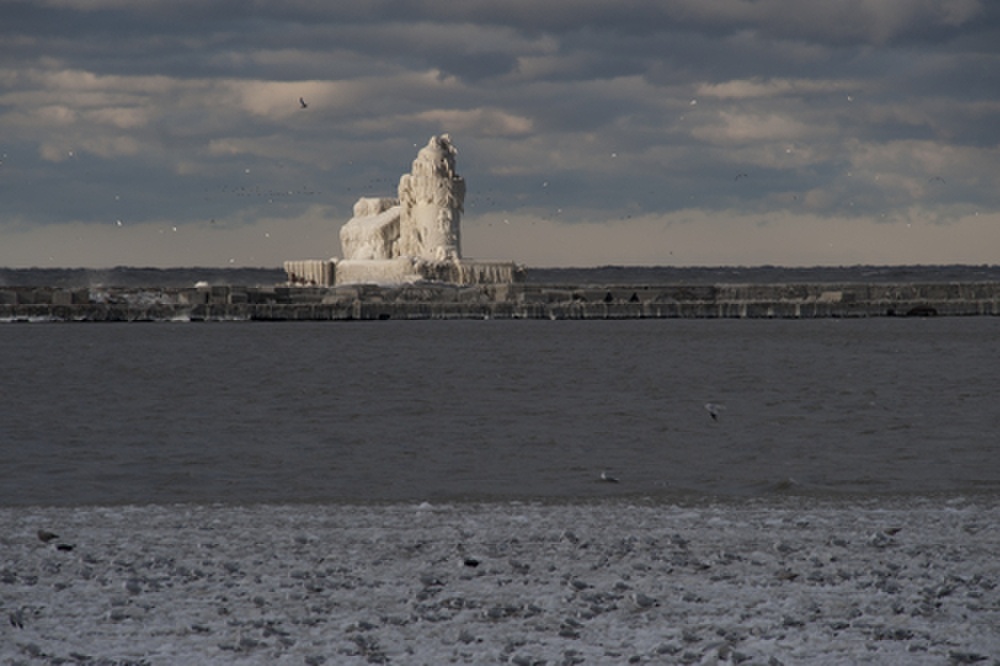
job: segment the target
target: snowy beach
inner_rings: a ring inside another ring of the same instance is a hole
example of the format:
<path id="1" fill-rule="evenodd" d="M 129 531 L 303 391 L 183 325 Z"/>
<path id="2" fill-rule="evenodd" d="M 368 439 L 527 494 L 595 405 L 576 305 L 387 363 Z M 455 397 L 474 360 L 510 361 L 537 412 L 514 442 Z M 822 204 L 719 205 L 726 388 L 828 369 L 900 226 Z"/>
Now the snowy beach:
<path id="1" fill-rule="evenodd" d="M 178 505 L 0 509 L 0 663 L 174 664 L 189 663 L 292 664 L 408 663 L 612 664 L 617 663 L 928 664 L 996 663 L 1000 656 L 1000 502 L 990 497 L 831 499 L 776 498 L 679 505 L 633 498 L 582 503 L 491 503 L 233 506 Z"/>

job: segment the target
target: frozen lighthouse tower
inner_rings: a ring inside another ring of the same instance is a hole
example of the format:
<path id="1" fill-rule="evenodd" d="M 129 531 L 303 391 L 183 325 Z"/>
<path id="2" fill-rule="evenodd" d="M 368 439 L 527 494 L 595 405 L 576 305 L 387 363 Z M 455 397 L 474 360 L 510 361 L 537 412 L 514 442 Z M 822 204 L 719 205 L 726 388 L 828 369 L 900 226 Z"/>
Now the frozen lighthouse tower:
<path id="1" fill-rule="evenodd" d="M 461 259 L 460 236 L 460 223 L 465 194 L 465 181 L 455 172 L 455 158 L 457 151 L 450 141 L 449 135 L 445 134 L 438 137 L 431 137 L 426 146 L 421 149 L 413 162 L 411 173 L 402 175 L 398 189 L 400 206 L 400 254 L 434 261 Z"/>
<path id="2" fill-rule="evenodd" d="M 344 259 L 292 261 L 284 262 L 290 283 L 324 285 L 369 283 L 387 285 L 432 281 L 462 284 L 510 283 L 521 279 L 524 271 L 512 262 L 479 261 L 463 259 L 461 251 L 461 220 L 466 189 L 464 179 L 457 174 L 455 164 L 457 152 L 448 134 L 432 137 L 413 160 L 411 171 L 400 178 L 397 197 L 363 197 L 354 204 L 354 216 L 339 230 Z"/>

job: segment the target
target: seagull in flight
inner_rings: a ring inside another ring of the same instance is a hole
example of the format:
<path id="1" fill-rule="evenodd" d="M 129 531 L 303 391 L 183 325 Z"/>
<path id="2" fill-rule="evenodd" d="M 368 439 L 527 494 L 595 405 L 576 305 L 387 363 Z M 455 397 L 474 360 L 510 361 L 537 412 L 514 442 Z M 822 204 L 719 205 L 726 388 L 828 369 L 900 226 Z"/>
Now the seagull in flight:
<path id="1" fill-rule="evenodd" d="M 299 99 L 300 109 L 304 109 L 308 108 L 308 104 L 305 102 L 304 98 L 300 97 Z"/>
<path id="2" fill-rule="evenodd" d="M 716 403 L 706 403 L 704 406 L 708 412 L 713 421 L 717 421 L 719 417 L 720 412 L 725 409 L 725 405 L 720 404 Z"/>

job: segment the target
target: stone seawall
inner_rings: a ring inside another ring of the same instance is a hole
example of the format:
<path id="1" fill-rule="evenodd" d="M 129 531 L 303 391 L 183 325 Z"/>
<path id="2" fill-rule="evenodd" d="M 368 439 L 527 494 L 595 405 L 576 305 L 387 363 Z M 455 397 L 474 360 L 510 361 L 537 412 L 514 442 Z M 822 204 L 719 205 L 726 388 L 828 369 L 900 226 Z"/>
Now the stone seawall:
<path id="1" fill-rule="evenodd" d="M 1000 315 L 1000 282 L 971 283 L 899 284 L 729 284 L 707 285 L 590 285 L 586 286 L 521 284 L 464 286 L 424 284 L 390 287 L 363 285 L 331 287 L 252 287 L 232 286 L 150 289 L 101 288 L 70 290 L 41 287 L 0 288 L 0 321 L 203 321 L 248 320 L 270 321 L 311 320 L 472 319 L 788 318 Z"/>

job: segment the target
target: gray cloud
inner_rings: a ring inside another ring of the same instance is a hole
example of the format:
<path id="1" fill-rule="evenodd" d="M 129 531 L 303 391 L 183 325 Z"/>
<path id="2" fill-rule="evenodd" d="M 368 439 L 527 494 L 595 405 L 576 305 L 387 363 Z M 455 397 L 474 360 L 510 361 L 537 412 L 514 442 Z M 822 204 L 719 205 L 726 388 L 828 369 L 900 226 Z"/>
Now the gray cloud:
<path id="1" fill-rule="evenodd" d="M 611 225 L 624 248 L 608 253 L 648 261 L 641 235 L 703 219 L 704 247 L 682 259 L 663 248 L 661 260 L 701 261 L 720 245 L 726 224 L 772 230 L 802 219 L 854 230 L 881 225 L 945 225 L 968 230 L 968 261 L 982 261 L 1000 201 L 1000 103 L 998 99 L 1000 8 L 977 0 L 846 0 L 807 4 L 790 0 L 639 2 L 442 2 L 240 2 L 51 0 L 0 3 L 0 181 L 2 196 L 0 264 L 23 265 L 48 260 L 55 231 L 32 242 L 32 230 L 135 228 L 127 243 L 110 236 L 82 261 L 113 263 L 150 261 L 139 231 L 202 234 L 201 255 L 228 261 L 235 245 L 247 248 L 238 260 L 277 263 L 282 257 L 251 250 L 268 224 L 270 239 L 325 223 L 335 231 L 361 193 L 388 194 L 430 133 L 451 132 L 460 149 L 459 164 L 470 185 L 467 222 L 472 240 L 538 254 L 539 239 L 498 236 L 516 224 L 563 230 L 569 240 L 598 224 Z M 825 242 L 826 261 L 847 263 L 867 251 L 864 237 L 845 245 Z M 900 244 L 898 262 L 933 256 L 930 232 Z M 571 261 L 572 239 L 549 250 L 552 263 Z M 189 263 L 184 257 L 162 255 L 161 264 Z M 804 248 L 788 246 L 788 264 Z M 761 250 L 744 263 L 765 260 Z M 170 253 L 192 248 L 175 242 Z M 274 251 L 294 251 L 291 241 Z"/>

